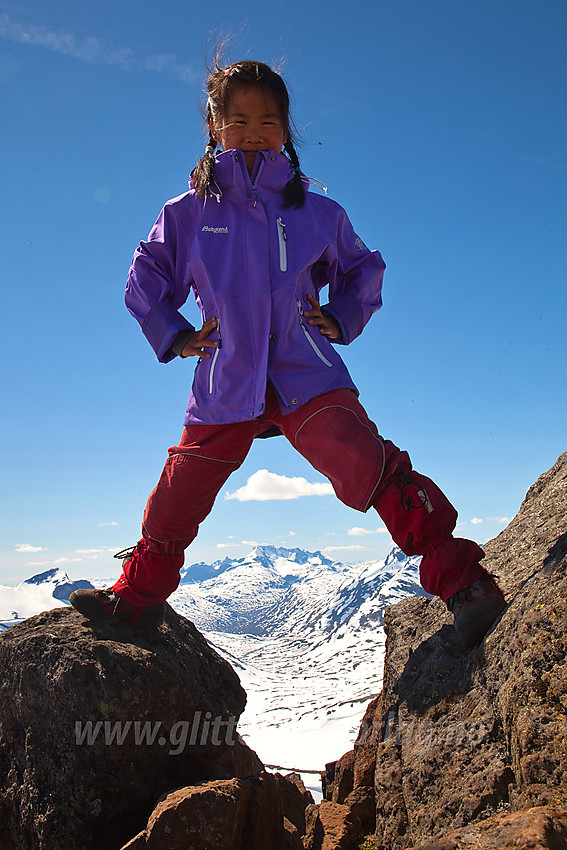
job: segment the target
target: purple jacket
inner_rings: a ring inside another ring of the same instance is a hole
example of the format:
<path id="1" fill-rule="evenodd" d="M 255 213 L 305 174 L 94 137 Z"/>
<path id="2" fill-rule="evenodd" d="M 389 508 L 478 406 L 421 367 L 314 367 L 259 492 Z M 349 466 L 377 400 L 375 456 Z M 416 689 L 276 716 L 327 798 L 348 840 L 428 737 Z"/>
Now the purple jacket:
<path id="1" fill-rule="evenodd" d="M 286 156 L 272 152 L 259 152 L 251 180 L 242 155 L 232 149 L 216 156 L 214 196 L 203 199 L 191 191 L 166 203 L 148 238 L 134 253 L 126 290 L 126 303 L 162 363 L 175 357 L 171 347 L 180 332 L 193 327 L 179 312 L 192 289 L 204 320 L 217 316 L 218 326 L 209 338 L 219 340 L 219 348 L 210 349 L 212 357 L 198 360 L 184 423 L 220 424 L 254 419 L 264 411 L 267 378 L 275 387 L 284 413 L 327 391 L 340 388 L 356 389 L 334 345 L 303 318 L 302 311 L 310 309 L 307 293 L 319 298 L 319 290 L 329 283 L 329 302 L 323 309 L 337 320 L 342 333 L 341 344 L 348 344 L 360 334 L 373 312 L 380 308 L 384 264 L 379 252 L 370 252 L 355 233 L 343 209 L 329 198 L 307 193 L 303 208 L 283 208 L 281 190 L 293 174 Z"/>

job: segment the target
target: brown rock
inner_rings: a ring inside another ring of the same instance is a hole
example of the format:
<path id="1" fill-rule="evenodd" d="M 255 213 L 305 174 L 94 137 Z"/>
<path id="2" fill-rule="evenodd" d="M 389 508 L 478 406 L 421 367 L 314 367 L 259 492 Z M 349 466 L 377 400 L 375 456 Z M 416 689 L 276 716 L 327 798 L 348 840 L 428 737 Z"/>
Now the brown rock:
<path id="1" fill-rule="evenodd" d="M 372 785 L 376 755 L 377 744 L 382 740 L 382 701 L 380 695 L 368 704 L 354 746 L 353 789 Z"/>
<path id="2" fill-rule="evenodd" d="M 295 825 L 284 816 L 284 844 L 285 850 L 304 850 L 302 839 L 302 835 Z"/>
<path id="3" fill-rule="evenodd" d="M 439 599 L 406 598 L 386 612 L 387 647 L 382 694 L 368 705 L 353 751 L 327 766 L 323 778 L 324 799 L 344 804 L 356 814 L 366 828 L 373 821 L 367 808 L 375 804 L 377 848 L 401 850 L 453 827 L 464 825 L 504 805 L 516 810 L 543 803 L 562 808 L 567 802 L 564 766 L 567 753 L 567 674 L 565 659 L 567 644 L 567 453 L 531 487 L 518 514 L 505 531 L 487 545 L 485 567 L 496 575 L 511 604 L 501 621 L 478 649 L 466 654 L 457 639 L 448 611 Z"/>
<path id="4" fill-rule="evenodd" d="M 258 777 L 213 781 L 179 789 L 169 794 L 157 806 L 151 815 L 145 830 L 121 850 L 213 850 L 268 850 L 293 850 L 302 848 L 297 829 L 290 822 L 286 830 L 278 782 L 273 775 L 264 773 Z"/>
<path id="5" fill-rule="evenodd" d="M 529 490 L 517 517 L 487 548 L 486 568 L 495 574 L 506 592 L 510 607 L 480 648 L 465 654 L 457 639 L 448 614 L 439 600 L 405 599 L 386 613 L 387 648 L 383 691 L 379 700 L 382 714 L 374 780 L 376 800 L 376 836 L 378 848 L 401 850 L 472 822 L 505 804 L 514 811 L 542 803 L 561 809 L 567 805 L 567 786 L 564 769 L 567 746 L 566 673 L 567 623 L 567 454 Z M 368 776 L 368 758 L 358 775 Z"/>
<path id="6" fill-rule="evenodd" d="M 313 803 L 313 797 L 310 791 L 305 786 L 300 774 L 296 772 L 291 772 L 284 775 L 284 779 L 294 784 L 301 796 L 306 806 Z M 277 776 L 280 774 L 274 774 Z"/>
<path id="7" fill-rule="evenodd" d="M 344 802 L 347 796 L 352 792 L 354 783 L 354 764 L 355 758 L 354 749 L 343 755 L 339 760 L 326 765 L 326 769 L 322 776 L 322 783 L 324 798 L 329 801 L 334 802 Z"/>
<path id="8" fill-rule="evenodd" d="M 308 805 L 314 802 L 311 794 L 305 787 L 304 783 L 302 782 L 300 774 L 292 772 L 283 776 L 278 773 L 274 774 L 274 779 L 282 802 L 284 815 L 295 827 L 299 836 L 303 836 L 306 828 L 305 815 L 305 810 Z"/>
<path id="9" fill-rule="evenodd" d="M 537 807 L 510 814 L 499 814 L 458 830 L 454 830 L 442 838 L 435 841 L 410 848 L 410 850 L 476 850 L 530 850 L 564 850 L 567 846 L 567 810 L 547 807 Z"/>
<path id="10" fill-rule="evenodd" d="M 115 850 L 143 828 L 158 798 L 173 788 L 208 779 L 227 778 L 257 774 L 263 769 L 258 757 L 235 735 L 234 724 L 245 706 L 245 694 L 233 669 L 215 653 L 191 623 L 168 609 L 165 625 L 148 637 L 111 626 L 91 626 L 72 608 L 57 608 L 16 625 L 0 637 L 0 850 Z M 138 740 L 145 725 L 156 733 L 152 744 Z"/>
<path id="11" fill-rule="evenodd" d="M 351 812 L 348 806 L 323 800 L 318 806 L 309 806 L 306 812 L 307 831 L 303 840 L 305 850 L 357 850 L 360 842 L 364 835 L 360 822 L 356 816 Z"/>
<path id="12" fill-rule="evenodd" d="M 326 765 L 326 770 L 322 775 L 323 796 L 325 800 L 346 804 L 354 815 L 358 818 L 365 833 L 373 833 L 375 829 L 375 808 L 374 776 L 377 746 L 382 738 L 382 721 L 380 696 L 369 703 L 362 721 L 358 736 L 353 750 L 348 752 L 337 761 Z"/>
<path id="13" fill-rule="evenodd" d="M 303 839 L 304 850 L 319 850 L 322 846 L 324 836 L 323 827 L 319 815 L 320 804 L 311 804 L 306 807 L 305 813 L 306 823 L 306 830 Z"/>

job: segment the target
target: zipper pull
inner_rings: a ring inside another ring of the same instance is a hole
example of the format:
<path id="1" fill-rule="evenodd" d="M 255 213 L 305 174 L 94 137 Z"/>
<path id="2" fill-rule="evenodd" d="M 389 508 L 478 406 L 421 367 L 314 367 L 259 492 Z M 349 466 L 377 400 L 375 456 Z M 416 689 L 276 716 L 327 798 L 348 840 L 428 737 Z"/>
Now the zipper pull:
<path id="1" fill-rule="evenodd" d="M 285 227 L 286 227 L 280 215 L 276 221 L 277 227 L 278 237 L 279 253 L 280 269 L 283 273 L 287 271 L 287 250 L 286 243 L 287 239 Z"/>

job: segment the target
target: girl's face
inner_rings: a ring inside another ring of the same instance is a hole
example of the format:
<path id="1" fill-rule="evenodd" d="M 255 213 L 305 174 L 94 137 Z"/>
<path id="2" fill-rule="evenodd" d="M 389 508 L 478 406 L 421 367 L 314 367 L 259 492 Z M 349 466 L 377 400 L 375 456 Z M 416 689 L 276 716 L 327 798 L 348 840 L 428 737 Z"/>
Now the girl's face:
<path id="1" fill-rule="evenodd" d="M 258 86 L 239 86 L 233 93 L 228 103 L 222 126 L 211 124 L 213 138 L 223 146 L 224 150 L 235 149 L 242 151 L 249 172 L 251 174 L 257 152 L 271 150 L 279 152 L 288 139 L 274 98 Z"/>

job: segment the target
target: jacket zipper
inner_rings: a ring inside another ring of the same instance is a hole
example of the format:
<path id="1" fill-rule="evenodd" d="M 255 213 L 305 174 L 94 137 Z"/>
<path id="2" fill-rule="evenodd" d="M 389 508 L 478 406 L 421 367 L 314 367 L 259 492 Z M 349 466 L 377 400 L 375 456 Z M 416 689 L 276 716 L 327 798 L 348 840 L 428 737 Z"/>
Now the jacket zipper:
<path id="1" fill-rule="evenodd" d="M 212 394 L 213 390 L 213 379 L 216 363 L 220 349 L 222 348 L 222 342 L 220 328 L 220 323 L 217 319 L 218 345 L 215 349 L 212 359 L 209 375 L 209 394 Z"/>
<path id="2" fill-rule="evenodd" d="M 257 174 L 253 185 L 252 186 L 253 194 L 254 198 L 254 202 L 253 206 L 255 207 L 257 203 L 258 187 L 259 182 L 265 165 L 265 160 L 262 158 L 259 165 Z"/>
<path id="3" fill-rule="evenodd" d="M 299 317 L 300 315 L 300 324 L 303 331 L 305 335 L 307 340 L 313 349 L 316 354 L 323 363 L 329 367 L 332 367 L 333 365 L 323 354 L 320 350 L 315 342 L 312 338 L 307 329 L 303 321 L 303 310 L 300 299 L 297 302 Z"/>
<path id="4" fill-rule="evenodd" d="M 287 253 L 285 224 L 280 216 L 277 220 L 278 241 L 279 247 L 279 259 L 280 271 L 285 272 L 287 271 Z"/>
<path id="5" fill-rule="evenodd" d="M 274 379 L 272 374 L 268 371 L 268 377 L 281 401 L 282 401 L 285 406 L 289 406 L 289 403 L 285 395 Z"/>
<path id="6" fill-rule="evenodd" d="M 265 164 L 264 158 L 262 158 L 258 168 L 258 171 L 253 184 L 243 157 L 242 158 L 241 168 L 247 179 L 252 191 L 252 195 L 254 202 L 252 207 L 256 207 L 258 195 L 258 186 Z M 238 156 L 238 161 L 240 161 L 240 157 Z"/>

